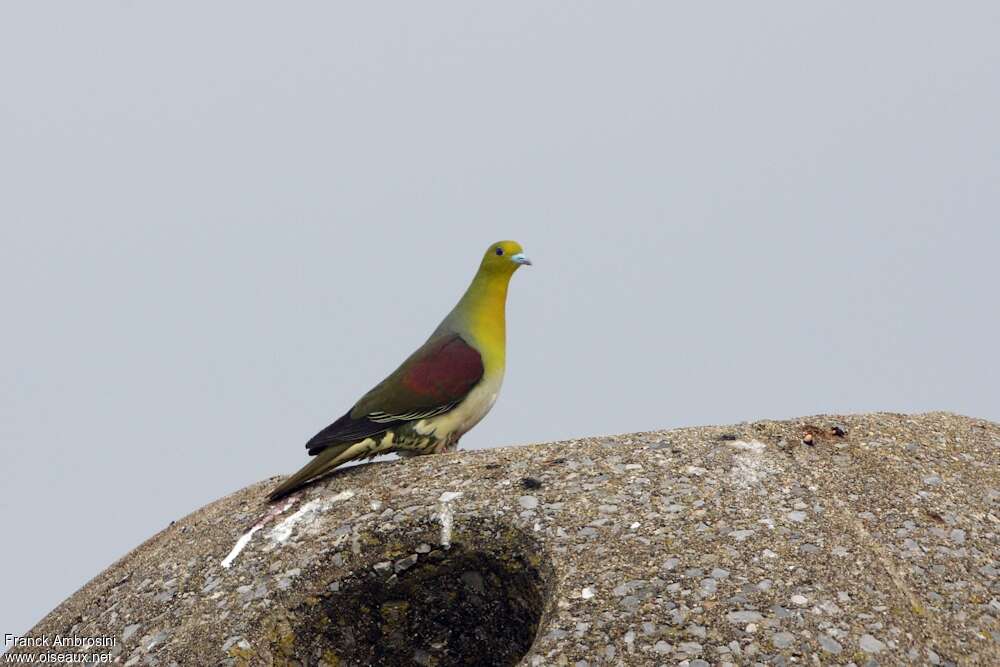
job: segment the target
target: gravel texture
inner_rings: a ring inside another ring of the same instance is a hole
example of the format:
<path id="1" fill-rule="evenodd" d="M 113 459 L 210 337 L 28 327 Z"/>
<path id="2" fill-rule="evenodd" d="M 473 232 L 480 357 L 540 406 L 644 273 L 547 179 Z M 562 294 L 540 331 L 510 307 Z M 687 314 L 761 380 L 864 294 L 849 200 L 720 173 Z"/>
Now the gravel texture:
<path id="1" fill-rule="evenodd" d="M 115 659 L 125 665 L 352 664 L 614 665 L 873 664 L 1000 665 L 1000 425 L 949 413 L 814 417 L 634 434 L 407 459 L 346 469 L 273 506 L 263 500 L 276 478 L 253 485 L 178 520 L 114 564 L 44 618 L 31 633 L 118 637 Z"/>

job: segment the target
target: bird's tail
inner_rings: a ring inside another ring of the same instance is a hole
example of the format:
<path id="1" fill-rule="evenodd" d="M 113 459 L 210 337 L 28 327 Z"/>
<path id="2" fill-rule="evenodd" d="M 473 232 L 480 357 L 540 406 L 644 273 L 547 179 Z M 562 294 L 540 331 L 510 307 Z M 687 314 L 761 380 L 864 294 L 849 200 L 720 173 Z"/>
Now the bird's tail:
<path id="1" fill-rule="evenodd" d="M 289 477 L 268 494 L 268 500 L 274 501 L 286 496 L 304 486 L 309 482 L 345 463 L 355 459 L 370 455 L 369 441 L 359 443 L 348 443 L 332 445 L 324 449 L 311 461 L 297 472 Z"/>

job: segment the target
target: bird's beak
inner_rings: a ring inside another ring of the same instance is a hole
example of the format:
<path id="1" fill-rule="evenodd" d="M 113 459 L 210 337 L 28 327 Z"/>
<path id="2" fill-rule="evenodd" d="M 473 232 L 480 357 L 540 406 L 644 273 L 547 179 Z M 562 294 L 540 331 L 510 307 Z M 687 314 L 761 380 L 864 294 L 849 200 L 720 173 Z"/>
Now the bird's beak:
<path id="1" fill-rule="evenodd" d="M 532 265 L 532 263 L 528 257 L 523 253 L 517 253 L 510 256 L 511 261 L 517 264 L 522 265 Z"/>

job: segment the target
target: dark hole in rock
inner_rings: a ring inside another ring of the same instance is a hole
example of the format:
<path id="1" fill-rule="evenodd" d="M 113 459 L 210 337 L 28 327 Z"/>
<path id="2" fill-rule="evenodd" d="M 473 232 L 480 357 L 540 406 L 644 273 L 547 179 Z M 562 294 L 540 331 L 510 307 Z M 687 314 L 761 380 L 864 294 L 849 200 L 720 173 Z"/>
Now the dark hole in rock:
<path id="1" fill-rule="evenodd" d="M 449 550 L 439 549 L 417 555 L 416 563 L 408 564 L 413 557 L 397 560 L 395 568 L 367 568 L 364 574 L 347 576 L 315 602 L 296 609 L 294 657 L 306 664 L 357 665 L 420 665 L 442 667 L 463 665 L 514 666 L 531 648 L 548 601 L 549 581 L 547 567 L 529 541 L 507 551 L 453 543 Z"/>
<path id="2" fill-rule="evenodd" d="M 521 479 L 521 483 L 522 487 L 529 490 L 533 490 L 541 488 L 543 484 L 540 480 L 530 477 L 526 477 Z"/>

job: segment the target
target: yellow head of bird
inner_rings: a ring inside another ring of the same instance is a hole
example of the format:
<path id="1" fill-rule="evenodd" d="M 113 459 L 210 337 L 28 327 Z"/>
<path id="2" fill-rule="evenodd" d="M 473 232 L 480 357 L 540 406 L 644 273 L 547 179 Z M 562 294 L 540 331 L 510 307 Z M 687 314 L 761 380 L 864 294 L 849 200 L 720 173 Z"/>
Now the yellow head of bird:
<path id="1" fill-rule="evenodd" d="M 493 243 L 485 252 L 480 268 L 480 272 L 498 273 L 510 275 L 522 265 L 531 265 L 531 262 L 525 254 L 521 245 L 515 241 L 507 240 Z"/>

